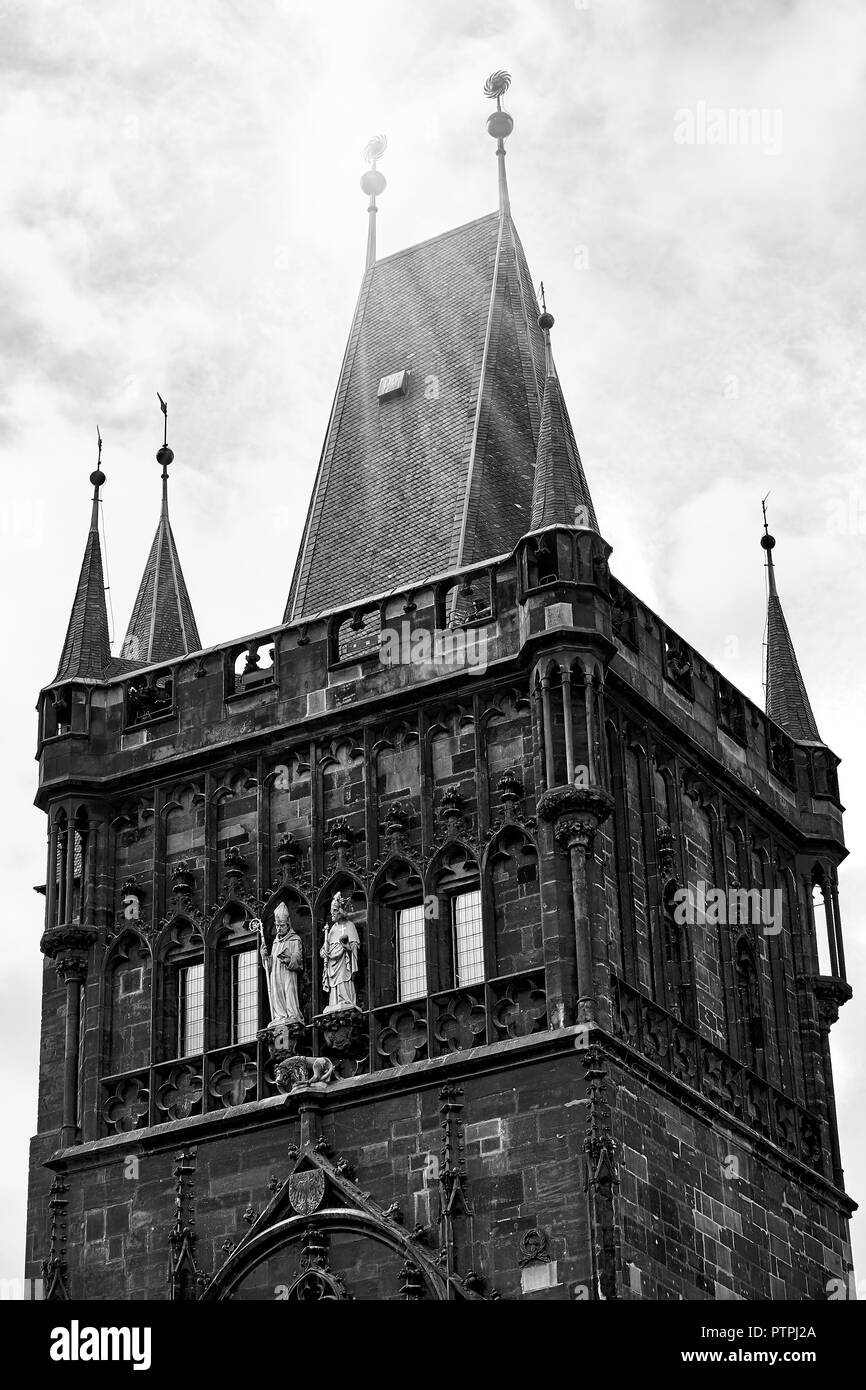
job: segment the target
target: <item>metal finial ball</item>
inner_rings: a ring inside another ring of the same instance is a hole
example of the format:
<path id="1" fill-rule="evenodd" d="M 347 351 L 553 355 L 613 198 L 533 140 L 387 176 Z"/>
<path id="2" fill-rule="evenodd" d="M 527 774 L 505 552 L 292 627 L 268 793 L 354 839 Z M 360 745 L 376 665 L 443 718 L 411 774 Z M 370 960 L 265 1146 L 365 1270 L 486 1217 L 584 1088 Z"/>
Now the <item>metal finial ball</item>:
<path id="1" fill-rule="evenodd" d="M 363 156 L 366 162 L 373 165 L 383 156 L 387 148 L 388 143 L 387 138 L 384 134 L 378 134 L 369 140 L 363 150 Z"/>
<path id="2" fill-rule="evenodd" d="M 549 311 L 545 310 L 538 316 L 538 324 L 544 331 L 548 331 L 554 326 L 555 320 L 553 315 Z"/>
<path id="3" fill-rule="evenodd" d="M 768 552 L 774 548 L 776 544 L 775 538 L 771 534 L 767 533 L 761 537 L 760 544 Z"/>
<path id="4" fill-rule="evenodd" d="M 90 483 L 95 487 L 100 487 L 105 483 L 106 479 L 105 475 L 101 469 L 96 469 L 90 476 Z"/>
<path id="5" fill-rule="evenodd" d="M 385 177 L 378 169 L 370 169 L 363 174 L 360 180 L 360 185 L 363 192 L 367 195 L 374 197 L 381 195 L 387 186 Z"/>
<path id="6" fill-rule="evenodd" d="M 163 467 L 167 467 L 172 463 L 174 456 L 172 449 L 165 444 L 158 451 L 156 457 L 157 462 Z"/>
<path id="7" fill-rule="evenodd" d="M 487 124 L 488 132 L 492 138 L 499 140 L 507 138 L 513 130 L 514 122 L 510 114 L 503 109 L 499 108 L 488 117 Z"/>

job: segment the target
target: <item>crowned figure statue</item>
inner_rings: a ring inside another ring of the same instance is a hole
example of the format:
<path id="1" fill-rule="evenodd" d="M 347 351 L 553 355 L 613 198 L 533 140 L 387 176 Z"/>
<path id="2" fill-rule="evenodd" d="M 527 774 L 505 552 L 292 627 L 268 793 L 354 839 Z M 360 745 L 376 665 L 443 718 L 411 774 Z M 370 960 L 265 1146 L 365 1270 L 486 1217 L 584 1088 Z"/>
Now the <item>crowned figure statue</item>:
<path id="1" fill-rule="evenodd" d="M 325 927 L 324 941 L 320 953 L 323 963 L 322 988 L 328 991 L 329 1001 L 324 1010 L 325 1014 L 358 1008 L 353 976 L 357 973 L 360 942 L 357 930 L 350 917 L 352 900 L 337 892 L 332 899 L 330 912 L 331 920 Z"/>

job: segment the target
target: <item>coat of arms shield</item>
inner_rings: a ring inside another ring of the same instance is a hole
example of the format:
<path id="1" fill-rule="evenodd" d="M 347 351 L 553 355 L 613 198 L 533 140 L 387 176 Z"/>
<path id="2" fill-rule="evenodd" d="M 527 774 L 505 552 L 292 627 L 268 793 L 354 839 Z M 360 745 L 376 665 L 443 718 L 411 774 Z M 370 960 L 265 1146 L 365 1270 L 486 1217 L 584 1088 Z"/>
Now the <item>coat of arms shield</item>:
<path id="1" fill-rule="evenodd" d="M 325 1173 L 320 1169 L 312 1169 L 292 1174 L 289 1179 L 288 1192 L 289 1200 L 294 1210 L 301 1215 L 310 1215 L 318 1209 L 324 1197 L 325 1189 Z"/>

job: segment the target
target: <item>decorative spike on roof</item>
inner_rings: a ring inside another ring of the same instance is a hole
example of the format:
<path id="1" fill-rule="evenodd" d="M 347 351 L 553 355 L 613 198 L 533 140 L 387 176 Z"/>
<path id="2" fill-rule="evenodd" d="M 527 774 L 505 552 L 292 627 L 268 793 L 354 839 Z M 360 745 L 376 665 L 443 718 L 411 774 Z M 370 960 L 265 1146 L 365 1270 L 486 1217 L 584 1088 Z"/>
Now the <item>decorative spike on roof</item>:
<path id="1" fill-rule="evenodd" d="M 377 168 L 377 162 L 384 155 L 388 144 L 386 135 L 380 134 L 370 139 L 364 149 L 363 155 L 370 167 L 361 177 L 360 184 L 363 192 L 369 196 L 368 213 L 368 234 L 366 258 L 366 269 L 369 270 L 376 260 L 376 241 L 377 197 L 383 193 L 387 185 L 385 177 Z"/>
<path id="2" fill-rule="evenodd" d="M 760 539 L 767 558 L 768 599 L 765 694 L 767 715 L 796 741 L 822 743 L 777 591 L 772 552 L 777 541 L 769 532 L 764 506 L 764 534 Z"/>
<path id="3" fill-rule="evenodd" d="M 100 490 L 105 482 L 105 475 L 101 468 L 102 441 L 97 427 L 98 449 L 97 469 L 89 476 L 93 491 L 91 521 L 85 551 L 60 662 L 55 679 L 100 679 L 106 674 L 112 662 L 105 596 L 105 586 L 99 532 L 99 514 Z"/>
<path id="4" fill-rule="evenodd" d="M 162 469 L 162 503 L 159 524 L 151 547 L 121 654 L 127 660 L 150 664 L 173 659 L 201 649 L 201 642 L 169 519 L 168 504 L 168 468 L 175 456 L 167 444 L 167 405 L 160 396 L 160 404 L 165 420 L 164 443 L 155 456 Z"/>
<path id="5" fill-rule="evenodd" d="M 512 132 L 514 125 L 513 117 L 502 107 L 501 100 L 511 85 L 511 75 L 501 70 L 490 75 L 485 84 L 484 91 L 485 96 L 496 101 L 496 109 L 488 118 L 487 124 L 488 132 L 497 142 L 498 175 L 500 214 L 504 216 L 511 214 L 505 167 L 506 154 L 504 141 Z"/>
<path id="6" fill-rule="evenodd" d="M 550 330 L 554 324 L 553 315 L 547 311 L 542 285 L 543 310 L 538 319 L 545 341 L 545 380 L 533 494 L 530 530 L 535 531 L 553 525 L 578 526 L 598 530 L 596 517 L 553 359 L 550 342 Z"/>

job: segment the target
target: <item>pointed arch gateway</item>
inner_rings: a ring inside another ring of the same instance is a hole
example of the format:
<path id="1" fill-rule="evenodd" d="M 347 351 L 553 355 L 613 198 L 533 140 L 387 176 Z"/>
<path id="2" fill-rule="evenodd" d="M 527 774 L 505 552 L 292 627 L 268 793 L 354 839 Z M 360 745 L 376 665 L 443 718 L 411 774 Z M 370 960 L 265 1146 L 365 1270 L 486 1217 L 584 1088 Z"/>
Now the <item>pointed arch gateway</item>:
<path id="1" fill-rule="evenodd" d="M 366 1195 L 351 1178 L 308 1144 L 298 1155 L 291 1172 L 237 1246 L 231 1250 L 202 1293 L 202 1301 L 280 1301 L 359 1300 L 446 1301 L 449 1288 L 428 1250 Z"/>

